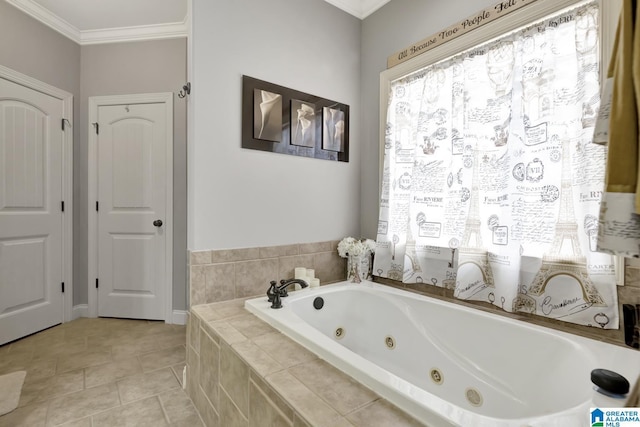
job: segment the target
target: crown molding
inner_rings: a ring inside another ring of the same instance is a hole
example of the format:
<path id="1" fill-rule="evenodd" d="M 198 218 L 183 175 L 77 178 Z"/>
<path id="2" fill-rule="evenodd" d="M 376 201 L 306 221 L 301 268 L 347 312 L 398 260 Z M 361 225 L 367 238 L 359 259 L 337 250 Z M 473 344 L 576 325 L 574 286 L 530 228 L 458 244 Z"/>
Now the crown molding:
<path id="1" fill-rule="evenodd" d="M 361 19 L 361 11 L 359 7 L 355 6 L 355 2 L 347 0 L 325 0 L 326 2 L 331 4 L 356 17 Z"/>
<path id="2" fill-rule="evenodd" d="M 360 19 L 363 19 L 370 15 L 383 6 L 387 4 L 391 0 L 362 0 L 362 15 Z"/>
<path id="3" fill-rule="evenodd" d="M 105 29 L 81 31 L 69 23 L 32 0 L 7 0 L 5 1 L 35 19 L 70 39 L 80 45 L 86 45 L 150 40 L 176 38 L 186 38 L 188 34 L 188 16 L 181 22 Z"/>
<path id="4" fill-rule="evenodd" d="M 176 38 L 184 38 L 188 37 L 188 26 L 187 17 L 181 22 L 151 25 L 94 30 L 80 31 L 80 45 L 87 45 L 126 42 L 152 40 Z"/>
<path id="5" fill-rule="evenodd" d="M 324 0 L 327 2 L 358 18 L 362 20 L 390 1 L 391 0 Z"/>
<path id="6" fill-rule="evenodd" d="M 188 37 L 189 25 L 189 20 L 187 15 L 182 22 L 115 28 L 82 31 L 32 0 L 4 0 L 8 3 L 30 16 L 80 45 L 86 45 L 112 43 Z M 391 0 L 324 0 L 327 2 L 360 19 L 365 18 L 390 1 Z"/>

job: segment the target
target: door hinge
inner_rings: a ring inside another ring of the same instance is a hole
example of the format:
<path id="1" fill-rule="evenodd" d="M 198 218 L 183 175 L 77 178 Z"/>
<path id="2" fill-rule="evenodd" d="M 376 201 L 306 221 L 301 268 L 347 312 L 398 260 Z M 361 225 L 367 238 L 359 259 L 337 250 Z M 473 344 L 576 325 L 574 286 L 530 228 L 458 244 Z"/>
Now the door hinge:
<path id="1" fill-rule="evenodd" d="M 61 288 L 63 294 L 65 291 L 65 283 L 63 282 L 61 282 Z"/>
<path id="2" fill-rule="evenodd" d="M 65 210 L 65 202 L 63 201 L 61 201 L 61 211 L 64 212 Z"/>
<path id="3" fill-rule="evenodd" d="M 99 280 L 97 277 L 95 280 L 95 284 L 96 290 L 99 286 Z"/>
<path id="4" fill-rule="evenodd" d="M 65 122 L 69 124 L 69 127 L 72 127 L 70 121 L 68 119 L 64 118 L 62 118 L 61 121 L 61 126 L 63 131 L 67 130 L 66 129 L 65 124 Z"/>
<path id="5" fill-rule="evenodd" d="M 96 211 L 99 211 L 99 203 L 100 202 L 96 201 L 96 206 L 95 204 L 96 208 Z"/>
<path id="6" fill-rule="evenodd" d="M 93 122 L 95 123 L 91 123 L 94 125 L 96 133 L 97 134 L 99 135 L 99 123 L 97 122 Z"/>

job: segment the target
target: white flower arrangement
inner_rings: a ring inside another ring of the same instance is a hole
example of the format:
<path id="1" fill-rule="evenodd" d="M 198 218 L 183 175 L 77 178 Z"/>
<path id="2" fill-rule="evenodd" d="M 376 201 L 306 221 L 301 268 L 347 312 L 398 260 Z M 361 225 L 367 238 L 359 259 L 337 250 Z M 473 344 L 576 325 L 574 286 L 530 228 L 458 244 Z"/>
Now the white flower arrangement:
<path id="1" fill-rule="evenodd" d="M 352 256 L 358 256 L 363 254 L 368 251 L 375 254 L 376 241 L 369 239 L 364 239 L 358 240 L 352 237 L 346 237 L 340 241 L 338 245 L 338 252 L 341 257 L 346 258 L 351 255 Z"/>

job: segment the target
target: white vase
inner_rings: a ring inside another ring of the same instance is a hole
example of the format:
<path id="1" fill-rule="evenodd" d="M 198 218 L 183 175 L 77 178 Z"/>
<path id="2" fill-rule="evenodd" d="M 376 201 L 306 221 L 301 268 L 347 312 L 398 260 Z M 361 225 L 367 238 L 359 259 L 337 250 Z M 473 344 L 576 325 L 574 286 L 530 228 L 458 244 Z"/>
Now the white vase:
<path id="1" fill-rule="evenodd" d="M 347 270 L 347 280 L 353 283 L 359 283 L 363 280 L 370 280 L 372 277 L 372 251 L 367 251 L 359 255 L 348 255 Z"/>

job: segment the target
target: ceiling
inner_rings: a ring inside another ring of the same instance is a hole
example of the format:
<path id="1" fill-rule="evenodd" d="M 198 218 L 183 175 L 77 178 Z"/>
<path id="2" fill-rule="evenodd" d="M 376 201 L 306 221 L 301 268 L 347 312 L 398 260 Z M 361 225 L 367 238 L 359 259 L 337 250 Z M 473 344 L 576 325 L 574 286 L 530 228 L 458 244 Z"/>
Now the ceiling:
<path id="1" fill-rule="evenodd" d="M 188 0 L 5 0 L 10 4 L 73 40 L 81 45 L 167 38 L 186 37 L 188 32 L 188 22 L 187 18 Z M 391 0 L 324 0 L 361 20 Z"/>

